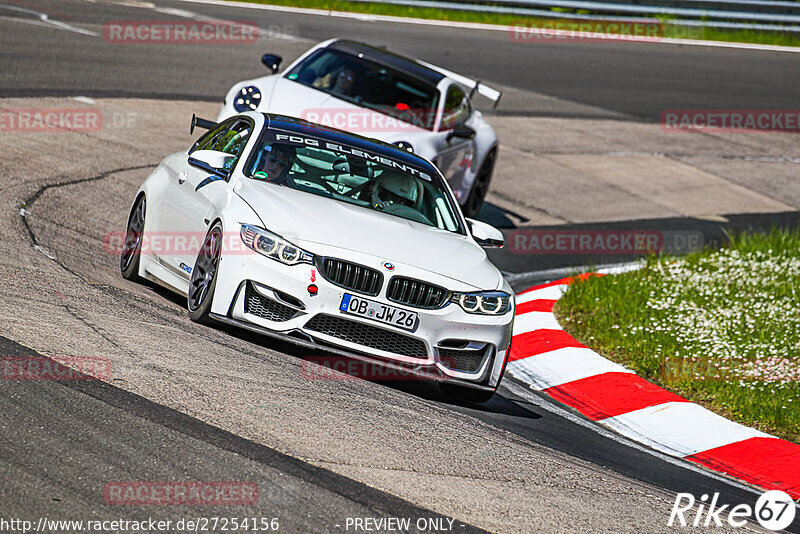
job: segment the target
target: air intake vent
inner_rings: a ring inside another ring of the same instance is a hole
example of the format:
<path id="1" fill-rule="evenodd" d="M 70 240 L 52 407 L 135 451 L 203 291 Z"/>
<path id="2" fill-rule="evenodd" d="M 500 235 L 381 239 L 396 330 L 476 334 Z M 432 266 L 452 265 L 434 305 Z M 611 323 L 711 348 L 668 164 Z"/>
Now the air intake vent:
<path id="1" fill-rule="evenodd" d="M 318 314 L 306 323 L 305 329 L 318 332 L 366 347 L 405 356 L 423 359 L 427 357 L 426 345 L 422 340 L 409 336 L 334 316 Z"/>
<path id="2" fill-rule="evenodd" d="M 441 287 L 417 280 L 403 277 L 393 277 L 390 282 L 387 292 L 387 298 L 391 301 L 418 308 L 431 309 L 439 308 L 447 299 L 447 290 Z"/>
<path id="3" fill-rule="evenodd" d="M 460 349 L 438 348 L 441 364 L 448 368 L 456 371 L 468 373 L 475 373 L 479 371 L 483 362 L 485 356 L 489 349 L 489 346 L 479 349 Z"/>
<path id="4" fill-rule="evenodd" d="M 336 285 L 352 291 L 372 296 L 376 296 L 380 292 L 383 281 L 383 275 L 379 271 L 357 264 L 337 259 L 330 258 L 326 258 L 322 260 L 320 272 L 327 280 Z"/>
<path id="5" fill-rule="evenodd" d="M 247 283 L 245 290 L 245 313 L 252 314 L 267 320 L 279 322 L 284 322 L 294 317 L 299 312 L 297 310 L 271 299 L 264 297 L 254 289 L 250 283 Z"/>

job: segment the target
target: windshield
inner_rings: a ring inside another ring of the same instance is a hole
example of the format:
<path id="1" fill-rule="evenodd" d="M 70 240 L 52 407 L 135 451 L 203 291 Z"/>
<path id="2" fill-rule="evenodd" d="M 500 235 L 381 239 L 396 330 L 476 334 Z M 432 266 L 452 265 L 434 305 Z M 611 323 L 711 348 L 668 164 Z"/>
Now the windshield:
<path id="1" fill-rule="evenodd" d="M 341 99 L 388 115 L 424 129 L 431 130 L 435 127 L 436 109 L 438 101 L 438 92 L 435 87 L 414 77 L 385 66 L 335 50 L 324 49 L 314 53 L 289 72 L 286 77 L 291 80 L 333 95 Z"/>
<path id="2" fill-rule="evenodd" d="M 252 179 L 290 188 L 352 204 L 452 232 L 462 233 L 452 198 L 446 189 L 442 179 L 432 168 L 418 167 L 374 153 L 321 139 L 287 133 L 268 132 L 256 147 L 245 174 Z"/>

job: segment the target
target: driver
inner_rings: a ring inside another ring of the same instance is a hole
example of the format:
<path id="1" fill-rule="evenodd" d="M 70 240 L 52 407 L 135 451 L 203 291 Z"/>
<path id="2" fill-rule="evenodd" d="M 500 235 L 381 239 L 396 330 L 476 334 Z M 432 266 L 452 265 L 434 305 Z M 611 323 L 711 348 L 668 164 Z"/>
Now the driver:
<path id="1" fill-rule="evenodd" d="M 295 148 L 289 145 L 277 144 L 266 145 L 262 150 L 262 158 L 259 166 L 253 174 L 254 178 L 275 183 L 285 183 L 286 177 L 296 158 L 296 153 Z"/>
<path id="2" fill-rule="evenodd" d="M 331 71 L 314 81 L 312 85 L 317 88 L 329 90 L 333 93 L 344 96 L 352 96 L 355 87 L 357 75 L 356 71 L 347 65 L 339 69 Z"/>
<path id="3" fill-rule="evenodd" d="M 385 210 L 390 207 L 404 207 L 414 209 L 417 204 L 420 194 L 419 188 L 416 181 L 413 177 L 407 176 L 392 172 L 388 172 L 380 177 L 375 186 L 373 193 L 373 204 L 376 209 Z"/>
<path id="4" fill-rule="evenodd" d="M 335 83 L 332 89 L 332 92 L 347 96 L 352 96 L 353 89 L 355 85 L 356 78 L 356 74 L 351 68 L 346 68 L 338 73 Z"/>

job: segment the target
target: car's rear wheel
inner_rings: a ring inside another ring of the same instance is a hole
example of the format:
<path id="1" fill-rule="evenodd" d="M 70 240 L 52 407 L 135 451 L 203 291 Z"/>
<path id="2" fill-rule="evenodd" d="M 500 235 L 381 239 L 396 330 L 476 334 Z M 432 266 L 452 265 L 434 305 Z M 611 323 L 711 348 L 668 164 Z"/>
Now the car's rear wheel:
<path id="1" fill-rule="evenodd" d="M 211 322 L 209 315 L 211 308 L 217 277 L 217 273 L 222 250 L 222 229 L 221 224 L 217 223 L 210 229 L 205 238 L 192 271 L 187 298 L 187 302 L 190 319 L 195 322 L 206 324 Z"/>
<path id="2" fill-rule="evenodd" d="M 120 257 L 120 270 L 123 278 L 131 281 L 138 282 L 142 280 L 139 274 L 140 259 L 144 237 L 144 232 L 146 208 L 146 200 L 144 195 L 141 195 L 136 202 L 129 215 L 125 236 Z"/>
<path id="3" fill-rule="evenodd" d="M 440 391 L 447 396 L 457 400 L 472 403 L 484 403 L 489 401 L 495 394 L 495 390 L 488 390 L 477 389 L 440 382 L 439 387 Z"/>
<path id="4" fill-rule="evenodd" d="M 466 217 L 474 218 L 479 214 L 490 185 L 496 158 L 496 149 L 492 149 L 485 158 L 482 164 L 466 202 L 463 207 L 463 212 Z"/>

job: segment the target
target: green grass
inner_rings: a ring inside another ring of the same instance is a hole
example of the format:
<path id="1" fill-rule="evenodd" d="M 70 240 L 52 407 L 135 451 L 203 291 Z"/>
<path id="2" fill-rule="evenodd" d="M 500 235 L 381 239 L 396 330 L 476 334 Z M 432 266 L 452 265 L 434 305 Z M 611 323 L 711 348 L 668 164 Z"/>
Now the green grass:
<path id="1" fill-rule="evenodd" d="M 247 1 L 251 3 L 362 13 L 377 15 L 397 16 L 448 21 L 473 22 L 505 26 L 524 25 L 535 27 L 547 27 L 552 24 L 554 19 L 550 19 L 491 13 L 478 13 L 465 11 L 401 6 L 378 2 L 356 2 L 321 0 L 231 0 L 235 1 Z M 688 28 L 669 24 L 669 18 L 664 18 L 663 37 L 681 38 L 791 46 L 800 46 L 800 37 L 790 33 L 769 32 L 746 30 L 727 31 L 709 28 Z M 566 12 L 575 11 L 553 8 L 553 12 Z"/>
<path id="2" fill-rule="evenodd" d="M 580 341 L 601 354 L 634 370 L 643 377 L 729 418 L 795 442 L 800 442 L 800 231 L 795 229 L 734 236 L 730 245 L 722 249 L 693 254 L 680 259 L 651 257 L 642 270 L 612 276 L 594 277 L 574 283 L 557 304 L 556 315 L 564 328 Z"/>

